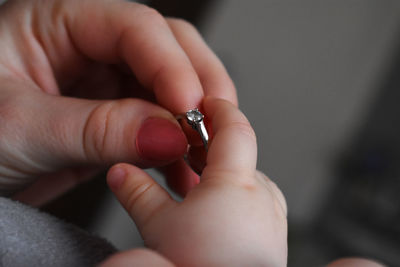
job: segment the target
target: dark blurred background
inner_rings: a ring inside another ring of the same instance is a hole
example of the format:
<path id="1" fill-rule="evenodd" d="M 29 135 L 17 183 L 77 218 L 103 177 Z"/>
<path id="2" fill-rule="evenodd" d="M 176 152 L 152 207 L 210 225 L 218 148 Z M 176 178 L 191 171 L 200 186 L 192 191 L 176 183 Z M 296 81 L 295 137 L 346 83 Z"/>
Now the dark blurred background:
<path id="1" fill-rule="evenodd" d="M 286 196 L 289 209 L 289 266 L 322 266 L 335 258 L 347 256 L 361 256 L 376 259 L 391 266 L 400 266 L 400 35 L 400 1 L 390 0 L 319 1 L 315 0 L 290 1 L 270 0 L 235 1 L 178 1 L 158 0 L 144 2 L 156 8 L 164 15 L 182 17 L 196 25 L 205 39 L 225 64 L 237 86 L 241 108 L 249 118 L 258 135 L 259 149 L 258 167 L 277 183 Z M 142 246 L 142 242 L 132 222 L 108 191 L 102 177 L 73 191 L 62 199 L 46 207 L 50 211 L 91 231 L 106 237 L 120 249 Z M 76 196 L 83 193 L 87 200 L 83 202 Z M 151 170 L 152 175 L 159 176 Z"/>

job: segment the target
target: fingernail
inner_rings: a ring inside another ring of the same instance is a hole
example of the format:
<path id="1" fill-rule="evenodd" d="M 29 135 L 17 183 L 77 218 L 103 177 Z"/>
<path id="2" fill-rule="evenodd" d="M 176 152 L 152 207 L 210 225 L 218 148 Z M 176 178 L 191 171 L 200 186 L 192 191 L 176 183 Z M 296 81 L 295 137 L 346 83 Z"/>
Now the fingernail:
<path id="1" fill-rule="evenodd" d="M 167 119 L 157 118 L 150 118 L 145 120 L 138 132 L 136 140 L 136 147 L 140 157 L 148 160 L 167 161 L 176 159 L 184 154 L 187 148 L 187 142 L 186 137 L 180 127 Z"/>
<path id="2" fill-rule="evenodd" d="M 110 188 L 111 186 L 111 189 L 115 190 L 119 189 L 125 180 L 126 175 L 126 171 L 123 169 L 119 167 L 115 167 L 111 169 L 108 174 L 108 183 Z"/>

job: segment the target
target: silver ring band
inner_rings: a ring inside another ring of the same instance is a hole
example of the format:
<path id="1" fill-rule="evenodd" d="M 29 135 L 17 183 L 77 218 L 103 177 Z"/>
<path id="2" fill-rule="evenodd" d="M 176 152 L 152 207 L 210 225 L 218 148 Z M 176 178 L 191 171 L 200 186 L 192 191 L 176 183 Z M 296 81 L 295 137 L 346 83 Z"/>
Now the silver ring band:
<path id="1" fill-rule="evenodd" d="M 204 116 L 197 108 L 187 111 L 184 115 L 180 115 L 176 116 L 176 119 L 179 120 L 185 118 L 187 122 L 192 128 L 198 132 L 202 140 L 204 147 L 207 152 L 208 148 L 208 144 L 209 136 L 206 128 L 204 122 Z"/>
<path id="2" fill-rule="evenodd" d="M 208 142 L 209 138 L 207 130 L 204 123 L 204 115 L 196 108 L 197 109 L 190 110 L 186 112 L 186 118 L 187 122 L 192 128 L 198 132 L 202 140 L 205 149 L 208 150 Z"/>

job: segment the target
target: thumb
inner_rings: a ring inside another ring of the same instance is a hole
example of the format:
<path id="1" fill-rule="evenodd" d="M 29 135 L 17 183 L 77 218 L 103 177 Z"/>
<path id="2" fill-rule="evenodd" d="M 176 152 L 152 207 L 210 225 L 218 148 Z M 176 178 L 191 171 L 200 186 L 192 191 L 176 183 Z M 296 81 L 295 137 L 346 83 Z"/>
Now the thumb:
<path id="1" fill-rule="evenodd" d="M 168 111 L 156 105 L 140 99 L 128 99 L 104 101 L 79 99 L 41 94 L 37 99 L 30 98 L 29 104 L 27 124 L 29 128 L 28 143 L 35 144 L 29 148 L 34 149 L 35 158 L 42 160 L 41 164 L 52 166 L 60 164 L 87 164 L 106 165 L 124 161 L 132 163 L 143 167 L 164 165 L 182 156 L 186 151 L 187 143 L 186 138 L 178 123 Z"/>
<path id="2" fill-rule="evenodd" d="M 141 169 L 128 164 L 121 163 L 114 166 L 110 169 L 107 175 L 107 181 L 110 188 L 116 196 L 119 201 L 131 217 L 135 222 L 139 230 L 155 216 L 165 210 L 175 205 L 176 203 L 171 197 L 165 189 L 164 189 L 145 172 Z"/>

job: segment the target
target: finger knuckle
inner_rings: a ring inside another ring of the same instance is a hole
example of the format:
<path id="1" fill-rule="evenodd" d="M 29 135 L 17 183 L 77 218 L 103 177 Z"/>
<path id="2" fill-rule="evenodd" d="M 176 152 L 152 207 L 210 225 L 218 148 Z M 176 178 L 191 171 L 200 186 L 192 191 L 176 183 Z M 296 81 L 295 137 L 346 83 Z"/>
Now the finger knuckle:
<path id="1" fill-rule="evenodd" d="M 0 135 L 4 135 L 11 130 L 15 133 L 15 130 L 19 129 L 23 129 L 26 121 L 26 115 L 29 115 L 20 107 L 24 107 L 26 98 L 21 94 L 16 94 L 11 96 L 2 98 L 0 101 Z"/>
<path id="2" fill-rule="evenodd" d="M 275 193 L 277 205 L 280 209 L 278 210 L 282 211 L 285 217 L 287 216 L 287 210 L 288 210 L 287 206 L 287 202 L 285 197 L 283 193 L 277 185 L 277 184 L 271 181 L 271 186 L 273 189 Z"/>
<path id="3" fill-rule="evenodd" d="M 129 132 L 137 125 L 134 119 L 136 115 L 146 111 L 146 105 L 143 105 L 143 100 L 127 98 L 129 99 L 124 99 L 104 102 L 97 105 L 89 114 L 83 127 L 83 153 L 86 160 L 98 163 L 112 163 L 127 160 L 127 157 L 133 157 L 131 148 L 135 139 L 130 138 Z M 127 118 L 132 118 L 131 120 Z"/>
<path id="4" fill-rule="evenodd" d="M 127 198 L 126 207 L 127 211 L 131 214 L 134 214 L 142 198 L 142 197 L 156 184 L 147 182 L 143 182 L 137 184 L 131 188 L 130 189 L 128 195 L 129 197 Z"/>
<path id="5" fill-rule="evenodd" d="M 282 211 L 286 217 L 287 213 L 287 204 L 286 199 L 283 193 L 275 182 L 274 182 L 266 175 L 262 172 L 258 170 L 257 169 L 256 174 L 261 180 L 265 181 L 266 184 L 270 189 L 274 197 L 275 205 L 277 213 L 281 213 Z"/>
<path id="6" fill-rule="evenodd" d="M 111 102 L 108 103 L 100 104 L 92 110 L 87 119 L 84 127 L 83 134 L 83 150 L 86 157 L 90 159 L 95 159 L 101 161 L 105 161 L 104 155 L 108 145 L 107 140 L 109 139 L 108 136 L 109 129 L 113 128 L 112 127 L 110 118 L 112 117 L 112 113 L 115 112 L 115 103 Z"/>
<path id="7" fill-rule="evenodd" d="M 243 135 L 249 138 L 254 141 L 256 141 L 256 135 L 254 130 L 248 122 L 247 122 L 235 121 L 237 122 L 232 122 L 228 124 L 226 128 L 230 129 L 233 131 Z"/>
<path id="8" fill-rule="evenodd" d="M 254 192 L 258 190 L 259 186 L 257 182 L 253 179 L 252 180 L 253 175 L 250 172 L 243 170 L 243 172 L 241 171 L 226 169 L 221 169 L 213 167 L 211 170 L 215 183 L 217 183 L 222 186 L 226 186 L 228 184 L 235 187 L 243 189 L 250 192 Z M 242 179 L 238 179 L 239 176 Z"/>

